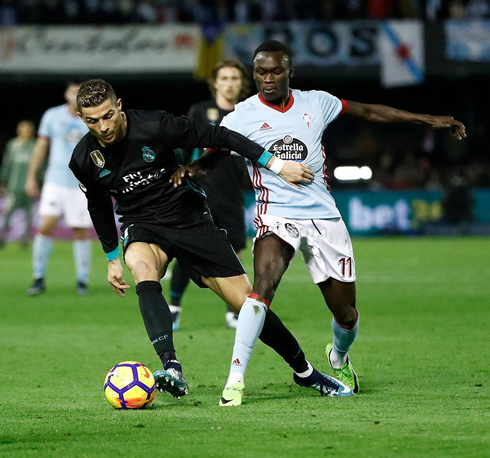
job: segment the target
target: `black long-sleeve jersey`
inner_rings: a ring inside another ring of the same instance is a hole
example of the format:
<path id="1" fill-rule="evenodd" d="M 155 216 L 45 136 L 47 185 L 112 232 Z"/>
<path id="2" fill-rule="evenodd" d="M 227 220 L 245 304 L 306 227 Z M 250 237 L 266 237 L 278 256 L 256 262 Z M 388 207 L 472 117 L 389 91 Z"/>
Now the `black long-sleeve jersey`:
<path id="1" fill-rule="evenodd" d="M 231 225 L 236 221 L 243 221 L 244 189 L 245 180 L 249 180 L 244 158 L 236 155 L 231 155 L 221 160 L 207 176 L 203 180 L 199 181 L 200 186 L 204 189 L 207 197 L 207 202 L 212 212 L 215 217 L 220 216 L 220 220 L 224 220 L 229 221 Z M 220 125 L 222 118 L 231 112 L 218 107 L 215 100 L 212 99 L 192 105 L 187 113 L 187 117 L 196 121 L 216 125 Z M 183 156 L 184 163 L 190 163 L 192 158 L 198 157 L 203 153 L 203 149 L 185 150 Z M 226 199 L 223 199 L 223 195 L 226 195 Z"/>
<path id="2" fill-rule="evenodd" d="M 85 135 L 75 148 L 69 166 L 79 181 L 88 201 L 88 208 L 95 228 L 105 252 L 110 253 L 118 247 L 117 233 L 113 214 L 112 195 L 117 202 L 116 211 L 124 227 L 137 222 L 169 227 L 182 228 L 202 223 L 211 217 L 205 201 L 205 195 L 196 184 L 188 181 L 175 189 L 168 179 L 179 166 L 175 149 L 180 148 L 208 147 L 235 151 L 255 162 L 265 165 L 269 157 L 260 146 L 237 133 L 224 128 L 196 122 L 185 117 L 178 117 L 163 111 L 143 111 L 131 110 L 125 112 L 127 119 L 127 130 L 124 140 L 105 148 L 89 133 Z"/>

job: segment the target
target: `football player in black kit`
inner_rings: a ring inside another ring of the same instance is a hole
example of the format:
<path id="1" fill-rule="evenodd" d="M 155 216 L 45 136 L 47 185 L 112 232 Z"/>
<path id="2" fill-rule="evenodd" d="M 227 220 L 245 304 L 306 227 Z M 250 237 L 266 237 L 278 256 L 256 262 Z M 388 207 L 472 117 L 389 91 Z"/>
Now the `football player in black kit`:
<path id="1" fill-rule="evenodd" d="M 215 223 L 218 228 L 226 230 L 228 239 L 234 250 L 240 258 L 240 253 L 246 246 L 244 207 L 244 182 L 249 180 L 244 159 L 236 154 L 226 157 L 199 183 L 206 193 L 208 205 L 210 209 Z M 247 97 L 249 93 L 249 86 L 246 67 L 237 60 L 225 60 L 218 63 L 212 70 L 208 85 L 214 98 L 192 105 L 189 110 L 187 115 L 190 119 L 219 126 L 224 116 L 234 110 L 235 104 Z M 181 265 L 176 262 L 173 267 L 170 285 L 170 309 L 173 321 L 173 331 L 178 330 L 180 326 L 181 300 L 189 281 L 189 277 Z M 183 164 L 189 164 L 193 159 L 197 159 L 204 150 L 195 148 L 182 151 L 181 156 Z M 228 304 L 225 319 L 226 327 L 236 329 L 238 315 Z M 227 198 L 223 199 L 224 194 Z"/>
<path id="2" fill-rule="evenodd" d="M 118 240 L 111 196 L 117 201 L 116 212 L 120 217 L 124 260 L 134 278 L 141 312 L 148 335 L 163 364 L 163 370 L 156 371 L 155 376 L 158 389 L 179 397 L 188 393 L 188 388 L 175 353 L 172 332 L 172 319 L 159 282 L 174 256 L 187 271 L 191 279 L 202 287 L 208 287 L 238 311 L 251 291 L 251 285 L 241 264 L 224 234 L 214 224 L 201 189 L 192 182 L 176 188 L 169 180 L 178 167 L 175 148 L 210 147 L 235 151 L 280 175 L 294 187 L 294 182 L 309 183 L 313 177 L 309 168 L 300 163 L 280 160 L 239 134 L 220 127 L 200 123 L 162 111 L 123 111 L 121 99 L 117 99 L 113 87 L 104 80 L 96 79 L 82 83 L 77 96 L 78 113 L 90 129 L 75 148 L 69 166 L 77 178 L 87 198 L 89 211 L 108 261 L 108 281 L 119 296 L 123 298 L 128 287 L 123 278 L 123 268 L 119 258 Z M 275 350 L 298 373 L 304 371 L 308 364 L 298 343 L 272 310 L 266 318 L 260 339 Z M 335 385 L 330 377 L 324 376 L 326 380 L 316 381 L 309 386 L 324 394 L 330 394 Z"/>

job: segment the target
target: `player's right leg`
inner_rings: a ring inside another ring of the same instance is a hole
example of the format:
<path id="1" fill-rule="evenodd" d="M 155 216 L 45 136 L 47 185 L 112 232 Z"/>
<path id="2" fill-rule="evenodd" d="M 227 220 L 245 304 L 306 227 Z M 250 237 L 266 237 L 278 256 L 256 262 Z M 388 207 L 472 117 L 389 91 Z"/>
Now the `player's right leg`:
<path id="1" fill-rule="evenodd" d="M 45 291 L 45 275 L 47 267 L 51 254 L 53 246 L 53 234 L 58 222 L 58 216 L 41 214 L 40 225 L 37 233 L 34 239 L 33 248 L 33 282 L 31 287 L 27 291 L 28 296 L 36 296 Z"/>
<path id="2" fill-rule="evenodd" d="M 15 209 L 15 203 L 16 197 L 12 194 L 8 194 L 4 201 L 4 217 L 3 224 L 2 228 L 0 232 L 0 248 L 3 248 L 8 239 L 9 225 L 10 219 Z"/>
<path id="3" fill-rule="evenodd" d="M 159 281 L 166 271 L 169 261 L 167 254 L 157 245 L 152 243 L 134 242 L 129 241 L 125 248 L 125 262 L 132 273 L 136 284 L 136 292 L 138 296 L 140 309 L 147 332 L 155 350 L 163 364 L 163 369 L 158 371 L 154 374 L 158 390 L 168 392 L 174 396 L 179 397 L 188 394 L 188 386 L 182 374 L 182 367 L 177 359 L 173 342 L 172 325 L 172 317 L 168 306 L 162 294 L 162 289 Z"/>

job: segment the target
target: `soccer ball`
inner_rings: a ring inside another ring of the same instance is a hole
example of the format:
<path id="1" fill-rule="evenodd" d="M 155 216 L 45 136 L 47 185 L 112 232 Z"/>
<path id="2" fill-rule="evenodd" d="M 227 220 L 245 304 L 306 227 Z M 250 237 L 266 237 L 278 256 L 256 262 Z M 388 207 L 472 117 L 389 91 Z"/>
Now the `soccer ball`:
<path id="1" fill-rule="evenodd" d="M 105 379 L 104 388 L 104 393 L 107 399 L 112 406 L 117 409 L 137 409 L 144 408 L 150 405 L 155 397 L 156 391 L 155 380 L 152 374 L 146 366 L 140 363 L 133 361 L 124 361 L 114 366 L 108 373 Z"/>

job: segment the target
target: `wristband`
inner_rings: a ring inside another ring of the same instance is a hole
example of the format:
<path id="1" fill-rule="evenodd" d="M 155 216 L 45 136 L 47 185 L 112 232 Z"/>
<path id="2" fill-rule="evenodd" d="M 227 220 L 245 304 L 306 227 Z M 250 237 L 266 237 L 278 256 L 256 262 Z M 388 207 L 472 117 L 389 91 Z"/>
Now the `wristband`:
<path id="1" fill-rule="evenodd" d="M 266 150 L 265 149 L 257 161 L 258 164 L 263 167 L 266 167 L 267 164 L 273 156 L 273 154 Z"/>
<path id="2" fill-rule="evenodd" d="M 271 171 L 275 173 L 275 174 L 279 174 L 283 168 L 285 164 L 285 161 L 276 157 L 275 157 L 274 161 L 269 169 Z"/>
<path id="3" fill-rule="evenodd" d="M 120 252 L 119 247 L 116 247 L 115 249 L 108 253 L 106 253 L 106 257 L 109 262 L 114 260 L 119 257 Z"/>

